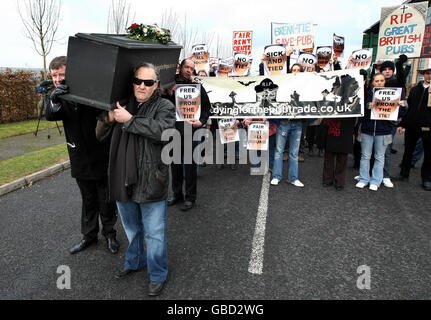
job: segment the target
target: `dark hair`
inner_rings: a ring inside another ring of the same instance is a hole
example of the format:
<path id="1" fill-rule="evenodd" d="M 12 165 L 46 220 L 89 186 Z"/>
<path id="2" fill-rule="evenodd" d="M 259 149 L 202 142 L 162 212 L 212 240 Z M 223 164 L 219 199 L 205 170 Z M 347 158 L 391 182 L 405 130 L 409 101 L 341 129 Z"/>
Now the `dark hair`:
<path id="1" fill-rule="evenodd" d="M 135 77 L 139 69 L 144 68 L 148 68 L 154 70 L 156 76 L 156 80 L 157 82 L 158 80 L 159 84 L 155 92 L 156 95 L 161 96 L 162 94 L 159 79 L 159 72 L 157 68 L 154 64 L 147 62 L 142 62 L 141 64 L 134 68 L 133 73 Z"/>
<path id="2" fill-rule="evenodd" d="M 50 62 L 49 67 L 50 72 L 52 70 L 53 70 L 61 68 L 61 67 L 66 65 L 67 61 L 67 57 L 65 56 L 60 56 L 55 58 Z"/>
<path id="3" fill-rule="evenodd" d="M 192 59 L 188 58 L 184 59 L 183 59 L 180 64 L 180 68 L 182 68 L 187 60 L 188 60 L 194 63 Z"/>
<path id="4" fill-rule="evenodd" d="M 134 68 L 133 73 L 136 76 L 137 71 L 142 68 L 146 68 L 153 69 L 156 75 L 156 80 L 159 81 L 159 72 L 155 65 L 154 65 L 151 63 L 146 62 L 142 62 L 141 64 Z"/>
<path id="5" fill-rule="evenodd" d="M 304 69 L 302 65 L 298 63 L 294 63 L 296 64 L 293 64 L 290 70 L 290 73 L 292 73 L 292 71 L 293 67 L 298 66 L 300 67 L 300 72 L 304 72 Z"/>

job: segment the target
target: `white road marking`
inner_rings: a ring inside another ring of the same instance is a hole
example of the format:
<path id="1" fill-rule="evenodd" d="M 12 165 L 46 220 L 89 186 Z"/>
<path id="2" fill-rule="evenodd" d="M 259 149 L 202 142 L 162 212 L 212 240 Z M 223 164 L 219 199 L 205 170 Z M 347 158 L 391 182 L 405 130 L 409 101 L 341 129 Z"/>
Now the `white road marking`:
<path id="1" fill-rule="evenodd" d="M 255 274 L 263 274 L 264 247 L 266 222 L 268 207 L 268 196 L 269 192 L 270 180 L 271 173 L 267 172 L 263 177 L 263 179 L 260 197 L 255 230 L 253 241 L 252 251 L 249 264 L 248 272 Z"/>

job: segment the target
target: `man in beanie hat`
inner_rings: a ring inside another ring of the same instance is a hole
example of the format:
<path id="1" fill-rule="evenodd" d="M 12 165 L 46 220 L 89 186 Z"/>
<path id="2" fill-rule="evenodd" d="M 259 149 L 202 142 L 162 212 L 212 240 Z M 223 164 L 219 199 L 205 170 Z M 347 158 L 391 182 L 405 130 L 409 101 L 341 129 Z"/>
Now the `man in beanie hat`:
<path id="1" fill-rule="evenodd" d="M 392 61 L 385 61 L 381 64 L 380 71 L 385 77 L 385 87 L 398 88 L 402 88 L 402 93 L 400 106 L 399 113 L 399 117 L 401 117 L 406 113 L 406 109 L 403 104 L 406 96 L 406 90 L 405 86 L 406 72 L 403 67 L 403 63 L 407 61 L 407 55 L 400 55 L 395 65 Z M 395 154 L 397 151 L 392 148 L 392 143 L 386 148 L 385 159 L 384 172 L 383 185 L 389 188 L 393 188 L 393 184 L 390 179 L 391 153 Z M 392 136 L 394 136 L 396 132 L 396 122 L 394 124 L 392 132 Z M 396 70 L 396 74 L 394 74 L 395 68 Z"/>
<path id="2" fill-rule="evenodd" d="M 429 95 L 431 91 L 430 85 L 431 81 L 431 66 L 426 69 L 417 71 L 422 74 L 424 78 L 421 82 L 411 89 L 408 99 L 409 108 L 406 115 L 404 116 L 399 125 L 398 133 L 402 134 L 402 129 L 405 128 L 405 149 L 401 166 L 401 171 L 399 176 L 395 180 L 404 181 L 408 180 L 413 153 L 418 139 L 421 137 L 424 149 L 424 159 L 421 170 L 422 184 L 424 190 L 431 191 L 431 108 L 428 104 Z"/>

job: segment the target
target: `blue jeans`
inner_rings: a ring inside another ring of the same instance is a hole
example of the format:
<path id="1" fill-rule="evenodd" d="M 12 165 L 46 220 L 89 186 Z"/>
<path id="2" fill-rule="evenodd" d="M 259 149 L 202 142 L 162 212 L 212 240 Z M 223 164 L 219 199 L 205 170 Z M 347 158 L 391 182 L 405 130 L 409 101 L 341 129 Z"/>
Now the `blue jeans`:
<path id="1" fill-rule="evenodd" d="M 391 157 L 391 152 L 393 143 L 392 143 L 388 145 L 385 152 L 384 167 L 384 178 L 390 178 Z M 395 135 L 397 130 L 397 126 L 393 126 L 392 131 L 392 139 L 393 139 Z"/>
<path id="2" fill-rule="evenodd" d="M 370 183 L 378 186 L 382 183 L 383 177 L 383 171 L 385 159 L 385 152 L 388 145 L 384 145 L 384 136 L 374 136 L 361 133 L 361 148 L 362 154 L 360 162 L 360 176 L 359 181 L 366 184 Z M 374 164 L 370 178 L 370 163 L 371 155 L 373 148 L 374 144 L 374 157 L 375 159 Z"/>
<path id="3" fill-rule="evenodd" d="M 129 243 L 126 253 L 124 268 L 135 270 L 145 267 L 147 265 L 151 281 L 160 282 L 165 282 L 168 272 L 168 258 L 167 253 L 166 230 L 167 200 L 141 204 L 135 202 L 129 198 L 128 203 L 117 202 L 117 205 L 124 229 L 126 233 Z M 146 246 L 146 254 L 144 248 L 144 237 Z"/>
<path id="4" fill-rule="evenodd" d="M 277 128 L 276 139 L 276 145 L 274 159 L 274 168 L 272 178 L 276 179 L 281 180 L 282 176 L 283 162 L 283 154 L 286 142 L 289 137 L 289 149 L 288 172 L 288 182 L 293 182 L 298 180 L 298 155 L 302 131 L 302 122 L 300 121 L 281 120 L 280 124 Z"/>
<path id="5" fill-rule="evenodd" d="M 413 153 L 412 162 L 411 164 L 414 165 L 421 160 L 422 157 L 424 153 L 424 150 L 422 142 L 422 138 L 419 138 L 417 142 Z"/>

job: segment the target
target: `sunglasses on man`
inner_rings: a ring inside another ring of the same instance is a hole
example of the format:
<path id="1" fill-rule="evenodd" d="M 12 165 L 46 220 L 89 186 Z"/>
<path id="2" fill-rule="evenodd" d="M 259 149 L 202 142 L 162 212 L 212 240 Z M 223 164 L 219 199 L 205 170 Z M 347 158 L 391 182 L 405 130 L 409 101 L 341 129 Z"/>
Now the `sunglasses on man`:
<path id="1" fill-rule="evenodd" d="M 143 82 L 145 86 L 150 87 L 154 85 L 154 84 L 158 82 L 157 80 L 151 80 L 153 79 L 147 80 L 140 79 L 135 77 L 133 80 L 133 83 L 138 86 L 140 86 Z"/>

